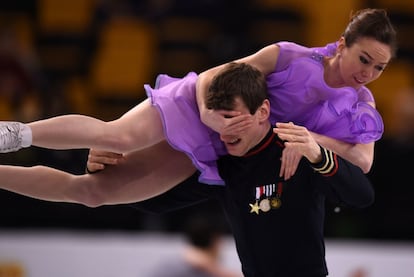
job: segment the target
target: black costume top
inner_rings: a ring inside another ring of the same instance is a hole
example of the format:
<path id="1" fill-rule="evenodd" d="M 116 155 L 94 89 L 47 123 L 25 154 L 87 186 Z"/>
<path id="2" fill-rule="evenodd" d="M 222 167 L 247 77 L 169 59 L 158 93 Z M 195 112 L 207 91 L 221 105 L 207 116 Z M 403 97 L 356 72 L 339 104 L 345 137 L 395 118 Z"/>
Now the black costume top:
<path id="1" fill-rule="evenodd" d="M 155 198 L 134 204 L 137 208 L 153 212 L 163 212 L 187 206 L 211 198 L 217 199 L 223 207 L 233 232 L 243 272 L 246 277 L 307 277 L 324 276 L 328 274 L 325 260 L 324 229 L 325 203 L 326 197 L 337 204 L 355 207 L 364 207 L 370 205 L 374 198 L 374 191 L 368 179 L 359 168 L 344 160 L 332 152 L 321 147 L 323 159 L 320 164 L 310 164 L 306 158 L 302 159 L 294 176 L 285 182 L 278 177 L 283 146 L 283 142 L 270 130 L 266 137 L 243 157 L 227 156 L 221 157 L 218 163 L 220 175 L 227 182 L 225 186 L 206 185 L 198 183 L 196 174 L 166 193 Z"/>

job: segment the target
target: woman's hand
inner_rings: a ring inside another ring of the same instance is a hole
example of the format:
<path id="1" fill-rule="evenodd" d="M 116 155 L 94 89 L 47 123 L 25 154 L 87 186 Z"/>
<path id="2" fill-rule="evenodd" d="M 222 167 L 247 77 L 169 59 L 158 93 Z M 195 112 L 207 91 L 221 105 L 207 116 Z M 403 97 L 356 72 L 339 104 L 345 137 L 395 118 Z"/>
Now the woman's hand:
<path id="1" fill-rule="evenodd" d="M 285 141 L 285 148 L 282 154 L 282 163 L 280 172 L 280 176 L 284 176 L 285 180 L 289 178 L 293 175 L 296 170 L 301 157 L 303 156 L 307 158 L 311 163 L 315 163 L 320 162 L 321 158 L 321 152 L 319 144 L 315 140 L 310 132 L 305 127 L 296 125 L 291 122 L 287 123 L 276 123 L 276 127 L 272 130 L 277 134 L 278 134 L 279 138 Z"/>
<path id="2" fill-rule="evenodd" d="M 294 149 L 290 147 L 285 147 L 282 152 L 281 163 L 279 177 L 283 177 L 285 181 L 286 180 L 290 179 L 295 173 L 296 171 L 301 158 L 303 156 Z"/>
<path id="3" fill-rule="evenodd" d="M 252 125 L 252 115 L 248 114 L 242 114 L 238 111 L 218 110 L 207 110 L 204 119 L 203 123 L 215 131 L 222 135 L 232 135 L 237 134 L 242 132 L 248 128 Z"/>

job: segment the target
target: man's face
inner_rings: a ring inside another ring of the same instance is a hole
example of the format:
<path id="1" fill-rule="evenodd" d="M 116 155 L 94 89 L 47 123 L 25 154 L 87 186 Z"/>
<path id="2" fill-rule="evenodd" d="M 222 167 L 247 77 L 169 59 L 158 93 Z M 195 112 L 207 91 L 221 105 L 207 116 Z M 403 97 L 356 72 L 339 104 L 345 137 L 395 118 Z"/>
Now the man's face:
<path id="1" fill-rule="evenodd" d="M 260 106 L 259 108 L 252 117 L 253 121 L 252 125 L 240 133 L 228 135 L 220 135 L 221 140 L 223 141 L 226 147 L 229 154 L 235 156 L 241 156 L 245 155 L 248 151 L 259 143 L 265 136 L 267 132 L 270 127 L 270 123 L 268 121 L 268 116 L 264 116 L 263 111 Z M 250 114 L 248 109 L 245 105 L 240 98 L 236 98 L 235 105 L 233 110 L 241 112 L 243 114 Z M 267 101 L 263 106 L 269 103 Z"/>

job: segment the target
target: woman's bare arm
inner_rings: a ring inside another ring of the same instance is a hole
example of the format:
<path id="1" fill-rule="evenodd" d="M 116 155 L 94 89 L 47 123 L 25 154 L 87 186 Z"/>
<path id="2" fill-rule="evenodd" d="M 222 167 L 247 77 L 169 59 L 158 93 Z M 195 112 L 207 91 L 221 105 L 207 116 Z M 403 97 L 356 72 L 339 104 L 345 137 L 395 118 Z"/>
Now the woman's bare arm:
<path id="1" fill-rule="evenodd" d="M 313 136 L 318 143 L 326 148 L 331 150 L 350 162 L 357 166 L 361 168 L 364 173 L 368 173 L 372 167 L 374 156 L 374 147 L 375 143 L 373 142 L 366 144 L 352 144 L 337 140 L 320 134 L 312 133 Z"/>
<path id="2" fill-rule="evenodd" d="M 236 118 L 240 114 L 232 111 L 212 111 L 206 108 L 204 98 L 206 92 L 212 80 L 217 73 L 224 68 L 226 64 L 223 64 L 210 69 L 199 74 L 196 86 L 196 92 L 197 104 L 199 108 L 201 121 L 206 125 L 216 131 L 216 132 L 223 133 L 226 127 L 240 123 L 242 124 L 246 118 Z M 279 48 L 276 44 L 272 44 L 263 48 L 257 52 L 249 56 L 234 61 L 237 62 L 243 62 L 251 65 L 255 67 L 265 75 L 267 75 L 274 71 L 279 53 Z"/>

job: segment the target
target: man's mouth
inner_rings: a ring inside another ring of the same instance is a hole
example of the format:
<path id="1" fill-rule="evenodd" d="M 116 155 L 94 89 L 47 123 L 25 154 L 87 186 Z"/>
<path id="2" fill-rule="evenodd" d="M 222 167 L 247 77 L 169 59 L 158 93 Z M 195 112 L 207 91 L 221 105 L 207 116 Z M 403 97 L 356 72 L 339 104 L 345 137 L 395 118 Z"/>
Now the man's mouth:
<path id="1" fill-rule="evenodd" d="M 228 144 L 233 145 L 234 145 L 241 141 L 241 139 L 239 138 L 235 138 L 227 142 Z"/>

